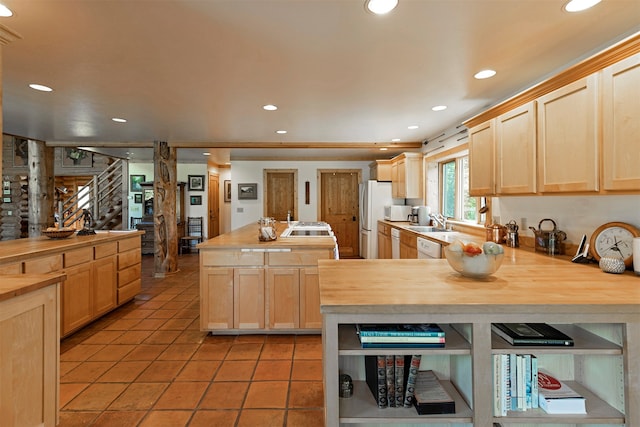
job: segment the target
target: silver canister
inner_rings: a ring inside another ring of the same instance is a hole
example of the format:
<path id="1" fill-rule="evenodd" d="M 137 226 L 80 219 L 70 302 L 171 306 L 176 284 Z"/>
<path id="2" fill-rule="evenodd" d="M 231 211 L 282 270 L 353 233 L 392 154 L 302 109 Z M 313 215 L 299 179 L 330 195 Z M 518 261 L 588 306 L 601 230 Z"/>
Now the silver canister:
<path id="1" fill-rule="evenodd" d="M 351 376 L 342 373 L 339 377 L 339 396 L 342 398 L 348 398 L 352 396 L 353 392 L 353 382 Z"/>
<path id="2" fill-rule="evenodd" d="M 506 231 L 505 242 L 508 247 L 512 247 L 514 248 L 519 247 L 519 243 L 518 226 L 514 219 L 505 225 Z"/>

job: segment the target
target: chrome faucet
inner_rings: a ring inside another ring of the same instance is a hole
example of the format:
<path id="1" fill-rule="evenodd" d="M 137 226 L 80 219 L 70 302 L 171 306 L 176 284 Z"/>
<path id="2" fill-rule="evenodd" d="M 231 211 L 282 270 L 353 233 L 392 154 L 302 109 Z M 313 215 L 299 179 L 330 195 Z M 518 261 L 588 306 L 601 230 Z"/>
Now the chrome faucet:
<path id="1" fill-rule="evenodd" d="M 436 214 L 430 214 L 431 219 L 443 229 L 447 229 L 447 220 L 445 216 L 439 213 L 434 213 Z"/>

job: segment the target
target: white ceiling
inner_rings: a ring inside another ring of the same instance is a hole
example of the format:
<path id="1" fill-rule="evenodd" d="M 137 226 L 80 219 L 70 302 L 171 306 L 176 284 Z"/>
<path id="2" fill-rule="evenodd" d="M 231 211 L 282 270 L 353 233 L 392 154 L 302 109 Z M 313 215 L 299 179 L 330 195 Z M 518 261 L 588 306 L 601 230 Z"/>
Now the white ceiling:
<path id="1" fill-rule="evenodd" d="M 404 142 L 417 142 L 430 138 L 612 43 L 640 31 L 640 0 L 605 0 L 589 11 L 570 15 L 562 10 L 563 0 L 402 0 L 390 15 L 378 16 L 365 12 L 362 0 L 3 0 L 16 14 L 0 22 L 23 37 L 3 47 L 3 132 L 56 143 L 73 142 L 79 146 L 119 144 L 118 154 L 160 139 L 180 147 L 199 147 L 189 150 L 178 148 L 179 156 L 202 159 L 203 147 L 227 149 L 211 151 L 218 163 L 233 158 L 285 158 L 285 154 L 306 157 L 388 157 L 399 150 L 382 153 L 368 143 L 388 145 L 394 137 Z M 291 150 L 236 148 L 240 143 L 310 143 L 317 148 Z M 318 143 L 346 143 L 367 145 L 363 151 L 318 149 Z M 497 76 L 488 80 L 474 80 L 473 73 L 485 68 L 497 69 Z M 55 88 L 51 93 L 36 92 L 27 85 L 36 82 Z M 275 103 L 280 110 L 267 113 L 260 106 Z M 449 107 L 446 111 L 433 112 L 430 107 L 443 104 Z M 138 159 L 149 155 L 149 148 L 135 151 Z M 127 118 L 127 124 L 112 123 L 111 117 Z M 274 133 L 278 129 L 288 130 L 285 136 Z"/>

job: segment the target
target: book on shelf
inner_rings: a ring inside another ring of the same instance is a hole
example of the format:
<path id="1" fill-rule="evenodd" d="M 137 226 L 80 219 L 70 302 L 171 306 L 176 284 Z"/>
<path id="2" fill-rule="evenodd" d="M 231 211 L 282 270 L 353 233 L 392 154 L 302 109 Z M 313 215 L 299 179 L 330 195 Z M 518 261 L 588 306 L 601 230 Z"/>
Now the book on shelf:
<path id="1" fill-rule="evenodd" d="M 415 391 L 415 382 L 419 369 L 421 361 L 421 355 L 412 355 L 408 364 L 408 372 L 405 368 L 406 377 L 407 377 L 405 389 L 404 402 L 404 408 L 410 408 L 413 404 L 414 395 Z"/>
<path id="2" fill-rule="evenodd" d="M 565 383 L 559 380 L 548 373 L 539 370 L 538 378 L 539 407 L 549 414 L 586 414 L 585 398 L 571 388 Z"/>
<path id="3" fill-rule="evenodd" d="M 435 374 L 431 369 L 426 371 L 419 371 L 416 378 L 415 386 L 414 405 L 419 415 L 440 414 L 446 414 L 455 413 L 455 402 L 451 396 L 446 391 Z"/>
<path id="4" fill-rule="evenodd" d="M 545 323 L 492 323 L 492 331 L 510 344 L 516 346 L 573 346 L 574 342 L 572 338 L 563 333 L 557 329 Z"/>
<path id="5" fill-rule="evenodd" d="M 396 407 L 395 388 L 395 357 L 392 355 L 386 355 L 386 381 L 387 395 L 388 407 Z"/>
<path id="6" fill-rule="evenodd" d="M 363 342 L 365 343 L 361 343 L 362 348 L 444 348 L 446 343 L 381 343 L 377 342 L 373 343 Z"/>
<path id="7" fill-rule="evenodd" d="M 395 384 L 395 407 L 404 407 L 404 401 L 405 395 L 404 390 L 405 372 L 404 374 L 405 360 L 405 356 L 395 356 L 394 358 L 395 370 L 394 374 Z"/>
<path id="8" fill-rule="evenodd" d="M 445 343 L 446 339 L 444 337 L 411 336 L 364 336 L 360 335 L 360 343 Z"/>
<path id="9" fill-rule="evenodd" d="M 387 395 L 386 370 L 386 358 L 383 354 L 382 356 L 365 356 L 365 364 L 366 382 L 370 389 L 376 401 L 377 406 L 380 408 L 385 408 L 388 406 Z"/>
<path id="10" fill-rule="evenodd" d="M 538 375 L 538 368 L 536 356 L 529 354 L 493 354 L 493 363 L 494 387 L 493 391 L 494 407 L 494 416 L 506 416 L 508 411 L 523 411 L 538 407 L 538 387 L 537 383 Z"/>
<path id="11" fill-rule="evenodd" d="M 402 336 L 406 337 L 410 336 L 433 337 L 445 337 L 445 332 L 436 324 L 357 324 L 356 327 L 357 333 L 361 336 Z"/>

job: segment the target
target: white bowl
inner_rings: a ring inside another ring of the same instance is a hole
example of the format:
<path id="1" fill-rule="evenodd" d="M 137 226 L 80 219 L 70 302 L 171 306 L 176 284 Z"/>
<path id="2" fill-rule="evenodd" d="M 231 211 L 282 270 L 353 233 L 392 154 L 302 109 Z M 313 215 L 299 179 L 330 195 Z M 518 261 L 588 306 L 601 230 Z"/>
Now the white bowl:
<path id="1" fill-rule="evenodd" d="M 489 254 L 483 253 L 473 256 L 461 251 L 457 251 L 451 250 L 450 246 L 446 246 L 444 249 L 445 256 L 450 266 L 456 271 L 465 277 L 476 278 L 484 278 L 491 275 L 497 271 L 503 261 L 504 253 L 494 254 Z"/>

